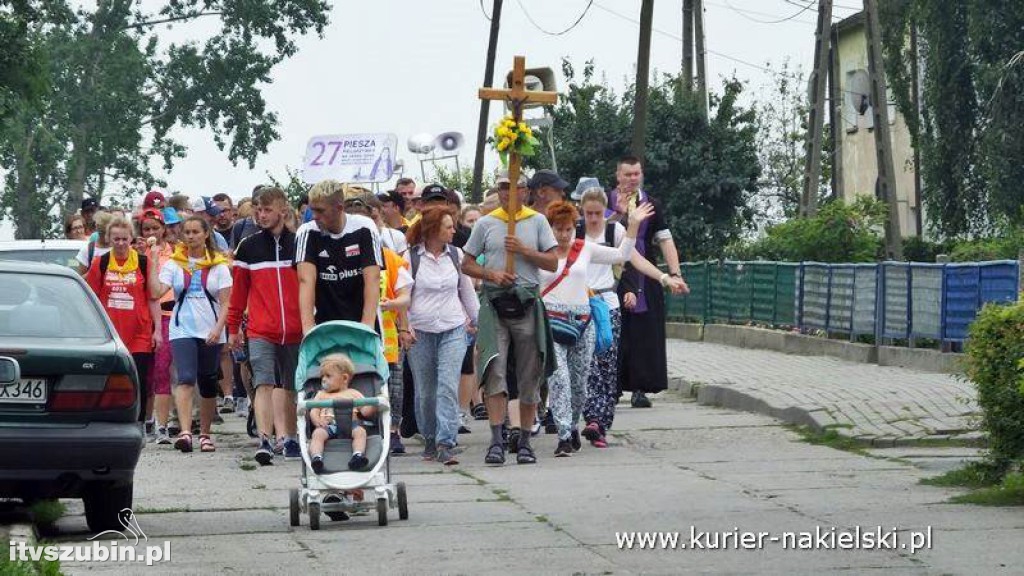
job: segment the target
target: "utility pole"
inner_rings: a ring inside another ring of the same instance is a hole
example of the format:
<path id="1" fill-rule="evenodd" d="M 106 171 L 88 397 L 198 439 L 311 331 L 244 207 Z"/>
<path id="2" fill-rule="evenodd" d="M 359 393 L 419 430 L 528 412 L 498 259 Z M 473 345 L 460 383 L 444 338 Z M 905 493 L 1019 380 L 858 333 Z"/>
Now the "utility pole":
<path id="1" fill-rule="evenodd" d="M 702 110 L 706 118 L 708 111 L 708 98 L 706 68 L 706 50 L 705 37 L 704 4 L 703 0 L 693 0 L 695 39 L 697 55 L 696 67 L 697 71 L 697 88 L 699 100 L 702 105 Z"/>
<path id="2" fill-rule="evenodd" d="M 643 0 L 640 15 L 640 28 L 637 67 L 635 86 L 635 98 L 633 132 L 631 147 L 631 153 L 643 161 L 645 152 L 647 107 L 649 76 L 650 46 L 653 21 L 653 0 Z"/>
<path id="3" fill-rule="evenodd" d="M 484 160 L 484 151 L 486 142 L 490 100 L 481 99 L 479 120 L 474 163 L 471 197 L 474 202 L 480 202 L 482 198 L 482 180 Z M 485 69 L 485 74 L 483 86 L 489 88 L 493 86 L 494 67 L 503 0 L 493 0 L 490 32 Z"/>
<path id="4" fill-rule="evenodd" d="M 902 261 L 902 238 L 893 160 L 888 108 L 888 94 L 883 62 L 880 24 L 877 0 L 864 0 L 865 22 L 874 127 L 874 132 L 877 166 L 877 186 L 888 205 L 889 213 L 885 229 L 887 259 Z"/>
<path id="5" fill-rule="evenodd" d="M 693 35 L 694 17 L 693 13 L 694 9 L 694 0 L 683 0 L 683 5 L 682 12 L 683 22 L 682 27 L 683 31 L 682 78 L 682 87 L 684 92 L 692 92 L 694 88 L 693 67 L 693 48 L 694 44 Z"/>
<path id="6" fill-rule="evenodd" d="M 829 59 L 829 47 L 831 31 L 832 0 L 819 0 L 817 29 L 815 35 L 814 67 L 809 78 L 810 114 L 808 123 L 807 148 L 803 187 L 800 206 L 800 212 L 803 217 L 812 217 L 816 215 L 818 190 L 821 176 L 821 158 L 824 118 L 825 93 Z"/>

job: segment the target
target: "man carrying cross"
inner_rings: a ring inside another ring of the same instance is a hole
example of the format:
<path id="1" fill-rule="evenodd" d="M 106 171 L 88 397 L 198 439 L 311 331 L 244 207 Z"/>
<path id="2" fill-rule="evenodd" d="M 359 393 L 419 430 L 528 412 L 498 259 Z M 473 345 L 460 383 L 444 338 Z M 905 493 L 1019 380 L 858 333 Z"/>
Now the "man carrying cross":
<path id="1" fill-rule="evenodd" d="M 517 186 L 513 188 L 507 173 L 500 173 L 497 182 L 501 207 L 478 220 L 464 249 L 463 273 L 483 281 L 477 340 L 479 358 L 477 373 L 482 384 L 493 438 L 484 462 L 491 465 L 502 465 L 505 461 L 502 430 L 507 408 L 508 394 L 506 371 L 509 351 L 513 351 L 519 395 L 520 422 L 531 423 L 536 415 L 541 383 L 554 371 L 554 356 L 546 324 L 544 307 L 539 295 L 539 268 L 552 272 L 557 269 L 556 240 L 545 217 L 524 205 L 528 193 L 527 179 L 520 175 Z M 516 458 L 519 464 L 533 464 L 536 459 L 527 434 L 522 434 Z M 506 251 L 514 263 L 514 272 L 506 271 Z M 518 201 L 518 210 L 510 214 L 513 194 Z M 476 262 L 481 254 L 485 259 L 483 266 Z M 514 222 L 514 236 L 507 233 Z"/>

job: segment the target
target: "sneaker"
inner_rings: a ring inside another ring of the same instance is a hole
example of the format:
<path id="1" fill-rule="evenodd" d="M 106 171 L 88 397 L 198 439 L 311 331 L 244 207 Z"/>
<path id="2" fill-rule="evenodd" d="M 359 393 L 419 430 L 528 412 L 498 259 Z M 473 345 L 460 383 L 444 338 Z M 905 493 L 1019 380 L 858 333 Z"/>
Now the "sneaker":
<path id="1" fill-rule="evenodd" d="M 536 436 L 540 433 L 542 426 L 540 421 L 535 419 L 530 432 L 532 436 Z"/>
<path id="2" fill-rule="evenodd" d="M 550 410 L 547 410 L 542 420 L 542 423 L 544 427 L 546 434 L 554 434 L 558 433 L 557 426 L 554 421 L 552 413 Z"/>
<path id="3" fill-rule="evenodd" d="M 177 418 L 176 414 L 172 413 L 168 421 L 167 429 L 170 436 L 177 436 L 181 431 L 180 424 Z"/>
<path id="4" fill-rule="evenodd" d="M 573 452 L 577 452 L 581 449 L 582 445 L 579 431 L 575 430 L 571 431 L 570 439 L 570 443 Z"/>
<path id="5" fill-rule="evenodd" d="M 634 408 L 651 408 L 652 404 L 650 400 L 644 392 L 633 392 L 631 399 L 631 406 Z"/>
<path id="6" fill-rule="evenodd" d="M 284 441 L 284 452 L 285 460 L 297 460 L 302 458 L 301 451 L 299 442 L 297 440 L 289 438 Z"/>
<path id="7" fill-rule="evenodd" d="M 555 457 L 570 457 L 573 451 L 571 441 L 567 439 L 568 440 L 559 440 L 559 441 L 554 452 Z"/>
<path id="8" fill-rule="evenodd" d="M 348 463 L 348 468 L 351 470 L 360 470 L 368 465 L 369 461 L 362 453 L 354 453 L 350 459 Z"/>
<path id="9" fill-rule="evenodd" d="M 436 453 L 435 460 L 445 465 L 453 465 L 458 464 L 458 460 L 452 448 L 445 445 L 438 445 Z"/>
<path id="10" fill-rule="evenodd" d="M 499 444 L 492 444 L 489 448 L 485 457 L 485 464 L 492 465 L 505 465 L 505 451 L 503 446 Z"/>
<path id="11" fill-rule="evenodd" d="M 199 418 L 197 417 L 193 419 L 191 427 L 191 431 L 194 435 L 198 435 L 200 432 L 200 425 Z"/>
<path id="12" fill-rule="evenodd" d="M 311 458 L 311 466 L 313 470 L 316 474 L 322 474 L 324 467 L 324 463 L 322 455 L 316 455 Z"/>
<path id="13" fill-rule="evenodd" d="M 238 398 L 235 403 L 235 411 L 236 415 L 240 417 L 247 418 L 250 407 L 250 400 L 246 397 Z"/>
<path id="14" fill-rule="evenodd" d="M 424 449 L 421 454 L 422 460 L 433 460 L 436 456 L 437 451 L 437 447 L 434 440 L 430 439 L 431 440 L 425 440 Z"/>
<path id="15" fill-rule="evenodd" d="M 599 424 L 595 421 L 590 421 L 584 428 L 582 432 L 582 436 L 592 442 L 596 441 L 596 440 L 602 436 L 601 428 Z"/>
<path id="16" fill-rule="evenodd" d="M 154 443 L 160 445 L 166 445 L 173 444 L 167 427 L 159 427 L 157 430 L 156 438 L 154 439 Z"/>
<path id="17" fill-rule="evenodd" d="M 236 403 L 234 397 L 226 397 L 219 403 L 218 410 L 219 414 L 228 414 L 232 413 L 236 411 Z"/>
<path id="18" fill-rule="evenodd" d="M 151 419 L 145 421 L 144 429 L 146 436 L 153 436 L 155 433 L 155 420 Z"/>
<path id="19" fill-rule="evenodd" d="M 468 434 L 472 432 L 467 425 L 467 414 L 460 411 L 459 416 L 459 420 L 460 424 L 458 432 L 460 434 Z"/>
<path id="20" fill-rule="evenodd" d="M 406 452 L 406 448 L 402 442 L 400 434 L 396 432 L 392 432 L 390 436 L 390 452 L 393 454 L 404 455 Z"/>
<path id="21" fill-rule="evenodd" d="M 284 452 L 284 438 L 277 438 L 272 448 L 274 455 L 282 455 Z"/>
<path id="22" fill-rule="evenodd" d="M 269 440 L 265 437 L 261 439 L 259 447 L 256 451 L 255 456 L 255 460 L 262 466 L 271 465 L 273 462 L 274 452 Z"/>
<path id="23" fill-rule="evenodd" d="M 606 440 L 606 437 L 602 435 L 597 439 L 591 441 L 592 446 L 596 448 L 608 448 L 608 444 Z"/>
<path id="24" fill-rule="evenodd" d="M 511 428 L 508 433 L 507 444 L 507 449 L 510 454 L 514 454 L 518 453 L 519 449 L 521 430 L 518 428 Z"/>
<path id="25" fill-rule="evenodd" d="M 481 403 L 482 404 L 475 404 L 471 409 L 472 416 L 476 420 L 488 420 L 488 414 L 487 409 L 485 404 Z"/>

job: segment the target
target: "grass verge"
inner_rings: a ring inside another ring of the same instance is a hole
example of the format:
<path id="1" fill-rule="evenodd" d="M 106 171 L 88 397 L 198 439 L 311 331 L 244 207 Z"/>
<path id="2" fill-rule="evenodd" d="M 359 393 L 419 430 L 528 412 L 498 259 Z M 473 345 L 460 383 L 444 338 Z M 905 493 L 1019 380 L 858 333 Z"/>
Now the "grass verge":
<path id="1" fill-rule="evenodd" d="M 38 561 L 11 560 L 10 555 L 10 541 L 0 543 L 0 574 L 7 576 L 61 576 L 62 574 L 59 561 L 54 560 L 52 561 L 42 558 Z"/>

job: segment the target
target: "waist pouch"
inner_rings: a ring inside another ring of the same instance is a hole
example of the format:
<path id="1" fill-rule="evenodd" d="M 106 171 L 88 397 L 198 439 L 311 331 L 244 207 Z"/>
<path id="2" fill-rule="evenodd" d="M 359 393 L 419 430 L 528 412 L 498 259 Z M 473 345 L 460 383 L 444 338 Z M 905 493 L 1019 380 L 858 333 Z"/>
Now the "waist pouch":
<path id="1" fill-rule="evenodd" d="M 490 298 L 490 302 L 497 316 L 502 319 L 521 319 L 525 317 L 528 311 L 534 303 L 535 299 L 532 297 L 525 301 L 520 298 L 515 289 L 510 289 L 498 293 Z"/>

